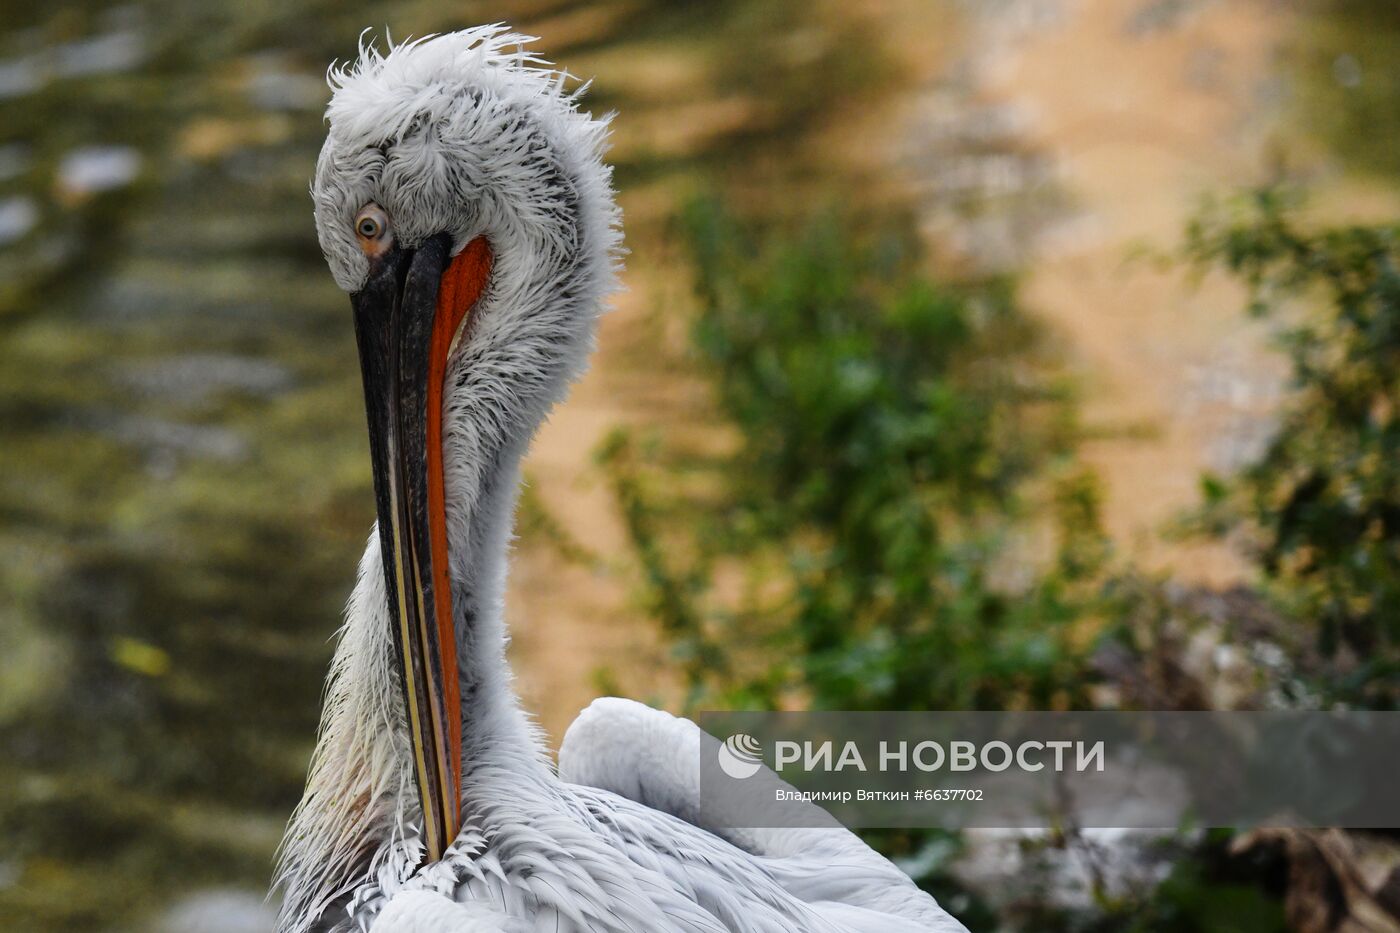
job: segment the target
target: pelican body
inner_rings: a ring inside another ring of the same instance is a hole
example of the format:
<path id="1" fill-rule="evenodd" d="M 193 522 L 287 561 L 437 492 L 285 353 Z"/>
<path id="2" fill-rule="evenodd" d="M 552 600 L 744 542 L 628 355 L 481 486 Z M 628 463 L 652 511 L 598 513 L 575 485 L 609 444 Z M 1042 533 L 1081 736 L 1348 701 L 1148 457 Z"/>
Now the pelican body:
<path id="1" fill-rule="evenodd" d="M 364 44 L 356 62 L 333 73 L 328 135 L 311 185 L 319 240 L 337 284 L 350 295 L 362 371 L 378 519 L 365 551 L 333 660 L 308 784 L 279 851 L 280 933 L 544 931 L 563 933 L 738 933 L 955 931 L 964 929 L 895 868 L 845 830 L 734 831 L 706 826 L 697 806 L 700 731 L 694 724 L 622 699 L 599 700 L 582 713 L 565 737 L 557 773 L 511 686 L 502 602 L 520 463 L 540 423 L 585 366 L 600 308 L 616 286 L 622 231 L 604 153 L 608 123 L 582 111 L 564 76 L 524 50 L 528 39 L 494 26 L 403 43 L 383 54 Z"/>

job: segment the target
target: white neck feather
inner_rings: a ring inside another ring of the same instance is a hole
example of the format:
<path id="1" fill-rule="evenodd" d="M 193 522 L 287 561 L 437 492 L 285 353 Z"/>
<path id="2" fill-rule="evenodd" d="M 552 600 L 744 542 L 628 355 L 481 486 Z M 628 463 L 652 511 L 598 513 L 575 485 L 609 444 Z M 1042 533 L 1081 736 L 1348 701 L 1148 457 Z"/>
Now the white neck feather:
<path id="1" fill-rule="evenodd" d="M 601 160 L 608 124 L 579 111 L 558 74 L 535 68 L 529 56 L 505 50 L 517 38 L 490 27 L 398 47 L 385 57 L 362 48 L 360 63 L 338 76 L 329 135 L 313 186 L 319 235 L 337 280 L 349 289 L 359 275 L 343 244 L 346 214 L 371 197 L 386 207 L 406 247 L 445 229 L 460 247 L 478 235 L 486 235 L 494 256 L 489 284 L 471 316 L 463 346 L 449 367 L 444 394 L 444 480 L 462 705 L 464 821 L 490 820 L 491 803 L 513 798 L 522 787 L 554 780 L 539 735 L 518 704 L 507 662 L 503 596 L 521 460 L 539 424 L 585 367 L 602 301 L 615 288 L 621 236 L 609 169 Z M 377 534 L 371 533 L 332 664 L 318 740 L 305 793 L 284 838 L 276 881 L 285 891 L 280 930 L 307 933 L 325 911 L 396 860 L 411 869 L 419 860 L 416 833 L 419 811 L 394 652 Z M 400 125 L 388 160 L 381 134 L 385 125 Z M 427 119 L 394 118 L 406 108 L 426 108 Z"/>
<path id="2" fill-rule="evenodd" d="M 550 768 L 541 737 L 518 703 L 506 657 L 504 590 L 521 461 L 539 424 L 572 373 L 571 358 L 587 351 L 587 333 L 568 334 L 548 290 L 520 276 L 519 264 L 507 261 L 510 234 L 503 230 L 492 239 L 502 241 L 491 285 L 474 313 L 470 340 L 447 377 L 452 388 L 444 407 L 445 486 L 462 709 L 464 822 L 527 785 L 549 780 Z M 331 666 L 318 741 L 303 798 L 288 830 L 278 878 L 301 917 L 316 917 L 387 862 L 400 858 L 409 867 L 418 861 L 416 830 L 420 814 L 389 619 L 378 532 L 371 533 Z M 533 309 L 509 302 L 532 298 Z"/>

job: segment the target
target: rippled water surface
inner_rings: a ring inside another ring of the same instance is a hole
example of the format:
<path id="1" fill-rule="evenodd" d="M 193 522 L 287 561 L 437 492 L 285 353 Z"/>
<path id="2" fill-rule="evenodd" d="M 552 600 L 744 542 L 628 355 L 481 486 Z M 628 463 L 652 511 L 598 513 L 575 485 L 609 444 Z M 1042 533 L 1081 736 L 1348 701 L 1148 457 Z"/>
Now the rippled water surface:
<path id="1" fill-rule="evenodd" d="M 319 139 L 325 62 L 352 47 L 360 20 L 343 4 L 147 4 L 119 7 L 95 3 L 9 15 L 0 45 L 0 577 L 0 824 L 6 844 L 0 865 L 0 915 L 27 918 L 26 929 L 153 928 L 170 902 L 169 922 L 186 930 L 197 916 L 243 917 L 243 930 L 266 921 L 260 903 L 236 892 L 265 886 L 269 857 L 303 772 L 329 636 L 369 519 L 345 302 L 323 275 L 303 191 Z M 182 898 L 204 887 L 222 889 L 232 901 Z"/>

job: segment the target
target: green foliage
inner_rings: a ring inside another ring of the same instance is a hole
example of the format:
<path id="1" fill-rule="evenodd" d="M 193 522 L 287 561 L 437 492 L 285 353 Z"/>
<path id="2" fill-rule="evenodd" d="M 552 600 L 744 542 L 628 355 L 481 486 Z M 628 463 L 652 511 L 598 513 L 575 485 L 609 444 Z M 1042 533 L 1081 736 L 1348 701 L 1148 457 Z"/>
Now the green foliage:
<path id="1" fill-rule="evenodd" d="M 1055 483 L 1048 531 L 1059 531 L 1060 547 L 1044 579 L 1012 580 L 1003 555 L 1033 549 L 1025 486 L 1069 447 L 1063 395 L 1043 375 L 1034 354 L 1035 331 L 1017 311 L 1005 281 L 953 289 L 919 277 L 910 238 L 890 233 L 854 236 L 837 217 L 822 217 L 792 238 L 760 239 L 709 202 L 698 202 L 683 217 L 695 260 L 700 308 L 693 339 L 702 367 L 713 375 L 718 406 L 738 437 L 731 451 L 717 458 L 672 459 L 657 476 L 665 451 L 644 452 L 633 437 L 619 434 L 603 452 L 646 578 L 646 600 L 680 648 L 695 696 L 774 707 L 799 702 L 831 709 L 908 709 L 1083 705 L 1089 680 L 1071 623 L 1083 613 L 1083 581 L 1100 570 L 1105 556 L 1092 481 L 1070 470 Z M 674 482 L 685 474 L 709 478 L 707 483 Z"/>
<path id="2" fill-rule="evenodd" d="M 1207 832 L 1191 852 L 1183 852 L 1168 876 L 1155 890 L 1150 901 L 1128 916 L 1126 924 L 1114 928 L 1139 933 L 1279 933 L 1288 929 L 1279 895 L 1286 881 L 1287 864 L 1276 851 L 1263 850 L 1242 856 L 1230 852 L 1233 834 L 1226 829 Z"/>
<path id="3" fill-rule="evenodd" d="M 1316 0 L 1303 6 L 1293 51 L 1299 79 L 1297 86 L 1301 121 L 1309 134 L 1320 138 L 1347 166 L 1366 173 L 1394 177 L 1400 174 L 1400 149 L 1393 143 L 1400 131 L 1400 70 L 1394 66 L 1400 53 L 1400 7 L 1390 0 Z"/>
<path id="4" fill-rule="evenodd" d="M 1253 313 L 1281 317 L 1287 325 L 1280 339 L 1291 360 L 1293 391 L 1281 413 L 1277 434 L 1260 460 L 1235 480 L 1207 479 L 1207 512 L 1218 530 L 1247 529 L 1254 538 L 1264 582 L 1292 615 L 1316 627 L 1318 647 L 1329 664 L 1322 688 L 1327 699 L 1392 708 L 1400 695 L 1400 453 L 1400 226 L 1344 227 L 1313 232 L 1300 228 L 1286 200 L 1276 192 L 1265 192 L 1203 215 L 1190 229 L 1189 254 L 1200 264 L 1221 264 L 1249 284 Z M 1295 296 L 1313 297 L 1306 312 L 1286 312 Z"/>
<path id="5" fill-rule="evenodd" d="M 1135 665 L 1127 704 L 1200 706 L 1201 694 L 1181 676 L 1162 620 L 1178 615 L 1159 583 L 1116 565 L 1099 522 L 1098 479 L 1073 461 L 1073 410 L 1037 355 L 1037 333 L 1017 309 L 1009 282 L 936 285 L 921 274 L 910 238 L 886 231 L 856 233 L 848 217 L 823 215 L 796 232 L 762 230 L 736 223 L 713 203 L 702 200 L 684 212 L 684 230 L 697 272 L 698 305 L 691 346 L 710 381 L 729 443 L 693 445 L 617 432 L 600 453 L 623 512 L 642 577 L 645 608 L 661 623 L 686 673 L 692 704 L 857 709 L 1063 708 L 1088 706 L 1099 673 L 1092 654 L 1106 637 Z M 964 838 L 942 831 L 887 830 L 866 837 L 973 927 L 1077 931 L 1162 930 L 1274 931 L 1282 928 L 1281 907 L 1258 869 L 1227 856 L 1228 834 L 1208 837 L 1198 849 L 1164 840 L 1175 869 L 1163 885 L 1112 894 L 1096 873 L 1090 903 L 1066 908 L 1053 897 L 1066 861 L 1093 859 L 1093 843 L 1070 831 L 1025 841 L 1021 893 L 995 909 L 958 886 L 949 870 L 963 855 Z"/>

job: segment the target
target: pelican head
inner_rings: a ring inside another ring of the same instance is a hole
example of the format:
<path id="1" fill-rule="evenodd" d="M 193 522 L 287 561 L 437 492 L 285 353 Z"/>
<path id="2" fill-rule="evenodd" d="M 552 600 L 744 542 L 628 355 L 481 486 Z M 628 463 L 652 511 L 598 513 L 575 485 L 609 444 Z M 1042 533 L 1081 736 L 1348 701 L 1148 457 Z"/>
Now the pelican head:
<path id="1" fill-rule="evenodd" d="M 495 632 L 518 462 L 540 422 L 585 364 L 602 298 L 614 288 L 620 232 L 609 170 L 602 161 L 608 123 L 581 111 L 564 75 L 523 49 L 530 39 L 493 25 L 406 42 L 382 52 L 363 42 L 357 61 L 330 74 L 329 128 L 311 189 L 319 241 L 337 285 L 350 295 L 362 371 L 378 518 L 334 662 L 320 737 L 305 796 L 288 832 L 279 872 L 292 914 L 312 917 L 377 863 L 391 836 L 414 835 L 428 860 L 439 859 L 460 829 L 465 760 L 489 746 L 478 720 L 509 718 L 502 636 Z"/>

